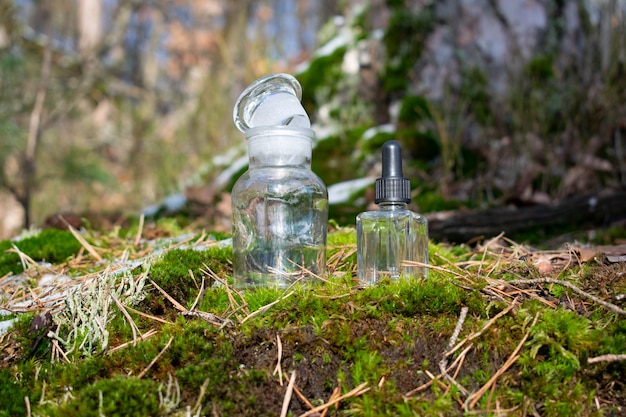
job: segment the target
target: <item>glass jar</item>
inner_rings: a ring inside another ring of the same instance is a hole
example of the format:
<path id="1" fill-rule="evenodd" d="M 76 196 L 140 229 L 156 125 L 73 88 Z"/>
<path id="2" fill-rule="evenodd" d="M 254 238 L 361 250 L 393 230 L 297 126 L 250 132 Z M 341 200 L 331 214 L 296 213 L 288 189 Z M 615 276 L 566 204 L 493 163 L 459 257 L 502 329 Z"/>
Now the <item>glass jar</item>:
<path id="1" fill-rule="evenodd" d="M 283 74 L 260 79 L 245 90 L 237 103 L 234 114 L 235 124 L 245 133 L 248 143 L 249 169 L 236 182 L 232 191 L 234 274 L 235 288 L 266 287 L 285 288 L 299 281 L 309 282 L 315 276 L 325 274 L 328 209 L 328 195 L 326 187 L 322 181 L 311 169 L 312 146 L 315 134 L 300 103 L 299 86 L 294 78 Z"/>

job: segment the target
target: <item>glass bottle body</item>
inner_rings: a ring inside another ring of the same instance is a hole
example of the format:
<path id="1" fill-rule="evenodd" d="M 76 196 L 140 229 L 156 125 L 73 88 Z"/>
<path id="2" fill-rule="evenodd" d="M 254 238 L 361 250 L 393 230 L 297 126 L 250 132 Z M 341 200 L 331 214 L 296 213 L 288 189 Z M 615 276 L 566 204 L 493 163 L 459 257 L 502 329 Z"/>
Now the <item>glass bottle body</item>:
<path id="1" fill-rule="evenodd" d="M 297 134 L 298 128 L 274 128 L 267 129 L 259 136 L 250 137 L 250 169 L 237 180 L 232 192 L 234 272 L 234 284 L 236 288 L 265 287 L 286 288 L 296 281 L 308 281 L 313 275 L 325 274 L 326 256 L 326 243 L 328 212 L 328 192 L 322 180 L 310 170 L 310 150 L 308 155 L 289 153 L 284 140 L 299 140 L 289 136 Z M 262 146 L 268 152 L 259 152 L 257 145 Z"/>
<path id="2" fill-rule="evenodd" d="M 428 223 L 426 218 L 407 209 L 407 205 L 403 203 L 380 203 L 380 210 L 361 213 L 357 217 L 357 249 L 358 277 L 362 284 L 371 285 L 385 278 L 395 280 L 402 278 L 421 277 L 427 277 L 427 267 L 403 264 L 403 261 L 416 261 L 424 264 L 428 264 Z"/>

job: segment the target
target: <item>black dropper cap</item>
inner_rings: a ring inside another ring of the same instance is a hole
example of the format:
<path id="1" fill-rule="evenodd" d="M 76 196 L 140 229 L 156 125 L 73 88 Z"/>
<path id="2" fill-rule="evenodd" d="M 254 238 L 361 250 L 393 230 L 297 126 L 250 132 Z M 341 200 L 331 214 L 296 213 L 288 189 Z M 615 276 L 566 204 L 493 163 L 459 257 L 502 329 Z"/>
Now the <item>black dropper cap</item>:
<path id="1" fill-rule="evenodd" d="M 382 147 L 382 176 L 376 180 L 375 187 L 375 203 L 392 202 L 409 203 L 411 199 L 410 196 L 411 192 L 409 179 L 403 177 L 402 168 L 401 145 L 396 141 L 392 140 L 384 143 Z"/>

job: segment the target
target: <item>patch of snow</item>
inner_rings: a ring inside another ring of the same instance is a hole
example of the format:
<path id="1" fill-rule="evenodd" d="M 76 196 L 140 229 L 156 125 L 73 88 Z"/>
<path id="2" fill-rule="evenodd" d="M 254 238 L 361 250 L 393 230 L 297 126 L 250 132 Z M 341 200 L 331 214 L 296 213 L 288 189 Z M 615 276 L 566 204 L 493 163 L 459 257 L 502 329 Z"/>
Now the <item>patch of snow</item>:
<path id="1" fill-rule="evenodd" d="M 395 131 L 395 126 L 392 124 L 385 124 L 383 125 L 375 126 L 366 130 L 362 135 L 362 139 L 365 141 L 368 141 L 378 134 L 381 133 L 394 133 Z"/>
<path id="2" fill-rule="evenodd" d="M 359 51 L 355 49 L 349 49 L 345 54 L 342 63 L 342 69 L 345 74 L 352 75 L 357 75 L 361 67 L 359 60 Z"/>
<path id="3" fill-rule="evenodd" d="M 142 212 L 145 216 L 150 217 L 156 215 L 159 210 L 164 209 L 169 212 L 178 212 L 183 208 L 187 201 L 186 196 L 182 193 L 178 193 L 167 196 L 162 203 L 158 204 L 151 205 L 143 209 Z"/>
<path id="4" fill-rule="evenodd" d="M 347 46 L 352 42 L 354 37 L 352 32 L 346 28 L 342 28 L 337 35 L 315 51 L 313 55 L 313 59 L 328 56 L 332 54 L 339 49 Z M 310 62 L 308 59 L 300 64 L 295 68 L 295 73 L 300 73 L 304 72 L 309 68 Z"/>
<path id="5" fill-rule="evenodd" d="M 372 177 L 365 177 L 357 179 L 346 181 L 334 184 L 328 187 L 329 200 L 329 204 L 340 204 L 349 202 L 355 193 L 362 190 L 375 182 L 376 178 Z"/>
<path id="6" fill-rule="evenodd" d="M 232 163 L 215 178 L 214 182 L 215 188 L 222 189 L 227 183 L 233 179 L 234 175 L 242 169 L 248 164 L 249 160 L 248 156 L 246 155 L 239 158 Z"/>
<path id="7" fill-rule="evenodd" d="M 16 318 L 13 318 L 13 319 L 2 321 L 0 321 L 0 335 L 1 335 L 7 332 L 12 326 Z"/>

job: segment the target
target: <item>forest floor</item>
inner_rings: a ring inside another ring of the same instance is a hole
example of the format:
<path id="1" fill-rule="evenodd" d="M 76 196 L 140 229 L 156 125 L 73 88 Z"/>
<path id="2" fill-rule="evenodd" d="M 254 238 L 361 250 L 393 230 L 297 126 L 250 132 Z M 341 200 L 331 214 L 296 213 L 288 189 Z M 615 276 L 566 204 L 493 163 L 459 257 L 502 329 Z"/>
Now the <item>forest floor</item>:
<path id="1" fill-rule="evenodd" d="M 429 277 L 362 288 L 356 280 L 355 231 L 351 228 L 332 228 L 328 241 L 328 274 L 307 285 L 296 284 L 287 290 L 267 289 L 240 292 L 229 286 L 232 254 L 228 237 L 166 219 L 153 224 L 136 223 L 127 229 L 55 231 L 4 242 L 0 271 L 0 396 L 0 416 L 223 416 L 406 416 L 423 415 L 618 416 L 626 413 L 626 253 L 623 233 L 606 233 L 595 246 L 572 241 L 551 250 L 537 250 L 501 235 L 469 245 L 431 244 Z"/>

